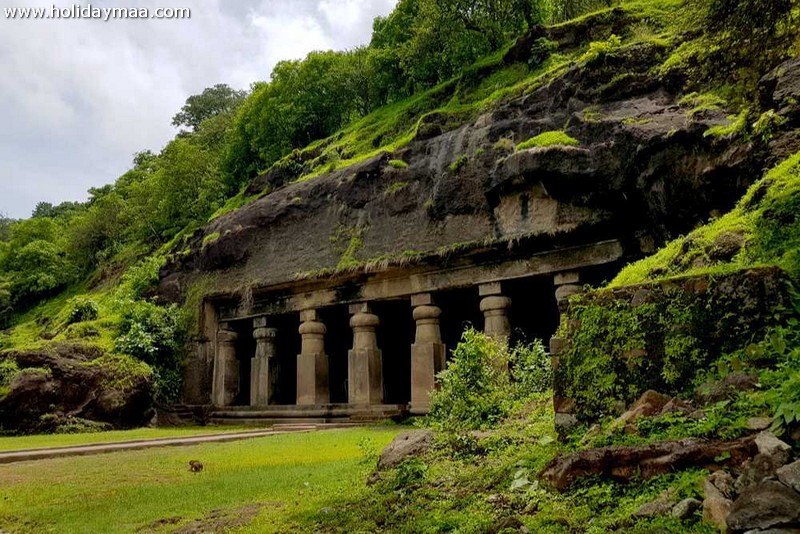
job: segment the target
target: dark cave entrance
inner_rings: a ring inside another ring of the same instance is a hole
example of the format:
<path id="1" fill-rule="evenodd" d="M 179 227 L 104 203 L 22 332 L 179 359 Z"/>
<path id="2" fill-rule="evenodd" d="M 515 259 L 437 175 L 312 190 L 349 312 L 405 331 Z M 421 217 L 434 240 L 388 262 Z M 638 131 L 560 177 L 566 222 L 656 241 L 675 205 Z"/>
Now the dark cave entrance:
<path id="1" fill-rule="evenodd" d="M 278 375 L 276 380 L 277 386 L 275 396 L 275 403 L 279 405 L 296 405 L 297 377 L 297 357 L 301 349 L 301 337 L 299 333 L 300 319 L 297 313 L 267 317 L 267 327 L 277 329 L 276 343 L 277 365 L 269 370 L 272 372 L 274 368 Z"/>
<path id="2" fill-rule="evenodd" d="M 384 400 L 384 404 L 406 404 L 410 403 L 411 387 L 411 346 L 413 342 L 415 333 L 415 325 L 413 319 L 410 299 L 381 301 L 372 303 L 373 312 L 380 318 L 380 324 L 377 329 L 378 345 L 382 352 L 382 365 Z"/>
<path id="3" fill-rule="evenodd" d="M 239 365 L 239 385 L 238 392 L 233 402 L 233 406 L 246 406 L 250 405 L 251 358 L 255 356 L 256 343 L 253 337 L 253 321 L 249 319 L 230 321 L 230 328 L 237 333 L 236 348 L 236 354 Z"/>
<path id="4" fill-rule="evenodd" d="M 325 336 L 325 350 L 328 357 L 329 373 L 330 402 L 334 404 L 344 404 L 348 402 L 348 391 L 347 387 L 348 371 L 348 352 L 352 346 L 353 338 L 352 331 L 349 324 L 350 317 L 348 311 L 348 306 L 339 306 L 320 309 L 320 319 L 327 328 L 327 332 Z"/>
<path id="5" fill-rule="evenodd" d="M 480 307 L 480 301 L 477 288 L 473 287 L 463 288 L 443 291 L 435 294 L 434 299 L 434 304 L 442 309 L 440 324 L 442 339 L 447 349 L 447 359 L 449 359 L 452 352 L 461 340 L 465 330 L 471 327 L 482 331 L 484 322 Z"/>
<path id="6" fill-rule="evenodd" d="M 559 312 L 555 295 L 555 288 L 552 276 L 538 276 L 507 281 L 503 283 L 503 291 L 506 296 L 510 297 L 512 302 L 511 315 L 511 325 L 512 329 L 511 346 L 521 343 L 528 344 L 538 339 L 542 341 L 545 347 L 549 347 L 549 341 L 556 331 L 559 323 Z"/>

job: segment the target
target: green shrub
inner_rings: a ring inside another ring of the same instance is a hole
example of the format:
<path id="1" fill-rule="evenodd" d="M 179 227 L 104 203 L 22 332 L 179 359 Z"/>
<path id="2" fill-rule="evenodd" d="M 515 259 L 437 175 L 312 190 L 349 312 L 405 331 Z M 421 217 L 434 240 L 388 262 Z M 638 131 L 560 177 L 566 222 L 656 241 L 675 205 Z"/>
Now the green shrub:
<path id="1" fill-rule="evenodd" d="M 580 142 L 567 134 L 563 131 L 549 131 L 540 134 L 517 145 L 515 150 L 523 150 L 536 147 L 545 147 L 558 145 L 567 146 L 579 146 Z"/>
<path id="2" fill-rule="evenodd" d="M 99 315 L 99 309 L 97 304 L 92 300 L 85 298 L 75 298 L 71 304 L 70 310 L 65 324 L 70 325 L 87 321 L 91 321 L 97 319 Z"/>
<path id="3" fill-rule="evenodd" d="M 156 286 L 159 280 L 159 271 L 165 262 L 165 258 L 157 254 L 145 258 L 135 265 L 131 267 L 123 274 L 118 292 L 121 298 L 137 299 L 142 297 L 147 291 Z"/>
<path id="4" fill-rule="evenodd" d="M 762 114 L 759 118 L 753 125 L 753 135 L 765 143 L 769 142 L 781 127 L 787 122 L 786 118 L 780 115 L 773 110 L 768 110 Z"/>
<path id="5" fill-rule="evenodd" d="M 502 419 L 507 413 L 509 400 L 507 395 L 509 383 L 508 367 L 509 363 L 509 354 L 505 345 L 473 329 L 468 329 L 464 334 L 461 342 L 454 351 L 446 369 L 439 374 L 440 388 L 432 394 L 429 419 L 434 427 L 452 431 L 491 427 Z"/>
<path id="6" fill-rule="evenodd" d="M 464 334 L 461 342 L 455 350 L 446 370 L 439 374 L 440 387 L 433 395 L 429 420 L 433 426 L 443 430 L 454 431 L 493 427 L 505 417 L 518 401 L 523 401 L 534 394 L 548 391 L 552 385 L 552 371 L 549 358 L 541 342 L 509 348 L 506 344 L 470 328 Z"/>
<path id="7" fill-rule="evenodd" d="M 598 41 L 589 43 L 589 49 L 577 60 L 580 62 L 586 64 L 592 63 L 599 60 L 604 59 L 608 56 L 612 55 L 622 47 L 622 39 L 616 35 L 612 35 L 605 41 Z"/>
<path id="8" fill-rule="evenodd" d="M 122 318 L 119 329 L 119 334 L 115 341 L 115 348 L 117 352 L 131 356 L 154 366 L 168 368 L 174 368 L 179 359 L 179 352 L 182 346 L 183 334 L 185 330 L 183 319 L 177 306 L 173 305 L 164 307 L 145 301 L 134 301 L 128 303 L 122 313 Z"/>

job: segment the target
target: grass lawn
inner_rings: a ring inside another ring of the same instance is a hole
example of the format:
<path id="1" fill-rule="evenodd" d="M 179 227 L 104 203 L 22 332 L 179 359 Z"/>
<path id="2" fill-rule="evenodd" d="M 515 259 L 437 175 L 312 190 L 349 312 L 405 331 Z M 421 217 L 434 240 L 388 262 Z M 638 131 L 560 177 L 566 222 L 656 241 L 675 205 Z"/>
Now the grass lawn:
<path id="1" fill-rule="evenodd" d="M 0 437 L 0 452 L 51 447 L 63 447 L 90 444 L 179 437 L 235 432 L 258 430 L 265 430 L 260 428 L 228 426 L 221 427 L 211 426 L 198 427 L 162 428 L 143 428 L 131 430 L 84 433 L 74 434 L 51 434 L 5 437 Z"/>
<path id="2" fill-rule="evenodd" d="M 378 451 L 402 429 L 398 427 L 374 427 L 279 435 L 235 442 L 115 453 L 103 455 L 40 461 L 0 466 L 0 529 L 12 532 L 104 533 L 121 532 L 171 532 L 187 527 L 194 533 L 234 528 L 236 532 L 270 532 L 307 531 L 299 524 L 304 517 L 318 512 L 338 499 L 356 499 L 366 490 L 365 479 L 371 467 L 364 461 L 367 451 Z M 188 460 L 203 461 L 206 470 L 198 475 L 188 471 Z"/>

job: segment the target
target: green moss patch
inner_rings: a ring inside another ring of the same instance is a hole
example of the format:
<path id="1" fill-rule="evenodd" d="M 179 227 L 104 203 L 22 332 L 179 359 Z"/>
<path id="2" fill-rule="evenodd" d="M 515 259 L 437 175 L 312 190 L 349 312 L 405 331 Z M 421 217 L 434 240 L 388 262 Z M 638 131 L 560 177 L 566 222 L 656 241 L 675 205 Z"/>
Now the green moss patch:
<path id="1" fill-rule="evenodd" d="M 580 142 L 576 139 L 570 136 L 563 131 L 549 131 L 538 135 L 521 143 L 516 146 L 516 150 L 523 150 L 538 147 L 544 147 L 561 145 L 562 146 L 579 146 Z"/>

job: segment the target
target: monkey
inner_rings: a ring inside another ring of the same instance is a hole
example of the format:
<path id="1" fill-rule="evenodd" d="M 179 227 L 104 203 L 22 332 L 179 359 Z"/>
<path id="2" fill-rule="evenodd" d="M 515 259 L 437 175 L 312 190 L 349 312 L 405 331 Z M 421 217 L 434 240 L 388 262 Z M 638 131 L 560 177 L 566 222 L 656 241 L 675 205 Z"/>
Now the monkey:
<path id="1" fill-rule="evenodd" d="M 194 473 L 198 473 L 203 471 L 204 467 L 202 463 L 199 461 L 195 460 L 191 460 L 190 462 L 189 460 L 189 470 Z"/>

